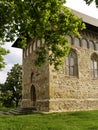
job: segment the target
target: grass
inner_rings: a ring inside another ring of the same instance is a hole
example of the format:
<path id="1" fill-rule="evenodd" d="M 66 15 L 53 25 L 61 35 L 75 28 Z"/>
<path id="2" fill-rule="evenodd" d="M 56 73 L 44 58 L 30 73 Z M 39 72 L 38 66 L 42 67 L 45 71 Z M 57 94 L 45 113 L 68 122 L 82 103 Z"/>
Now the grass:
<path id="1" fill-rule="evenodd" d="M 73 112 L 59 113 L 43 114 L 36 114 L 28 115 L 14 116 L 10 116 L 0 115 L 0 130 L 98 130 L 98 111 L 84 111 L 80 112 Z"/>

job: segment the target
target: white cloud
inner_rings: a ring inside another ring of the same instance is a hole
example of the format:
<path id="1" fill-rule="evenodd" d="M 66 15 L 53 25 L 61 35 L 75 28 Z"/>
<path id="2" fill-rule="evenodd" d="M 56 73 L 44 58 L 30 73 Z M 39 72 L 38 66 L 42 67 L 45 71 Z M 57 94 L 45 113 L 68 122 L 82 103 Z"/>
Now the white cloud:
<path id="1" fill-rule="evenodd" d="M 4 83 L 6 79 L 7 75 L 7 72 L 9 72 L 13 65 L 13 64 L 8 63 L 6 67 L 4 67 L 6 68 L 1 71 L 0 72 L 0 83 Z"/>
<path id="2" fill-rule="evenodd" d="M 70 7 L 71 8 L 81 12 L 88 15 L 93 17 L 98 18 L 98 7 L 97 9 L 94 2 L 90 5 L 89 6 L 87 5 L 86 4 L 84 0 L 65 0 L 67 1 L 66 6 Z"/>
<path id="3" fill-rule="evenodd" d="M 0 72 L 0 83 L 4 83 L 6 79 L 7 75 L 7 74 L 14 65 L 14 64 L 18 64 L 16 63 L 21 64 L 22 64 L 22 50 L 20 49 L 11 47 L 12 45 L 12 43 L 8 43 L 4 45 L 5 48 L 10 50 L 10 53 L 4 57 L 5 61 L 7 64 L 5 68 L 1 71 Z"/>

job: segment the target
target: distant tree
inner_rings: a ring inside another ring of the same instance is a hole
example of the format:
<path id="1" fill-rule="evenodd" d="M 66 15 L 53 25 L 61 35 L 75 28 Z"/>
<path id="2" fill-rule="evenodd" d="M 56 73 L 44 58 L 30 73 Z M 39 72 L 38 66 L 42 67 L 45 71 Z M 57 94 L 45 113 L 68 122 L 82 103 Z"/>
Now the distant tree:
<path id="1" fill-rule="evenodd" d="M 86 4 L 90 5 L 92 2 L 95 2 L 97 9 L 98 7 L 98 0 L 83 0 L 87 3 Z"/>
<path id="2" fill-rule="evenodd" d="M 75 34 L 73 35 L 81 36 L 80 35 L 79 31 L 84 29 L 84 24 L 82 23 L 82 19 L 78 18 L 68 7 L 65 7 L 66 0 L 4 0 L 0 1 L 0 34 L 1 40 L 13 42 L 17 36 L 21 39 L 19 43 L 19 47 L 25 48 L 28 38 L 30 38 L 38 40 L 45 40 L 45 45 L 44 47 L 40 47 L 38 51 L 36 52 L 37 56 L 35 64 L 40 66 L 42 64 L 46 61 L 46 56 L 48 52 L 49 51 L 50 51 L 48 59 L 50 64 L 53 64 L 56 69 L 58 65 L 62 64 L 62 58 L 68 55 L 69 50 L 68 41 L 66 35 L 70 35 Z"/>
<path id="3" fill-rule="evenodd" d="M 6 81 L 5 83 L 1 85 L 1 100 L 4 106 L 9 107 L 15 104 L 16 108 L 18 106 L 22 96 L 22 91 L 21 93 L 22 89 L 22 69 L 21 65 L 17 64 L 15 64 L 12 68 L 10 72 L 8 72 Z"/>
<path id="4" fill-rule="evenodd" d="M 0 47 L 0 69 L 4 68 L 6 64 L 4 61 L 4 60 L 3 56 L 9 53 L 9 51 L 3 48 L 1 44 Z"/>

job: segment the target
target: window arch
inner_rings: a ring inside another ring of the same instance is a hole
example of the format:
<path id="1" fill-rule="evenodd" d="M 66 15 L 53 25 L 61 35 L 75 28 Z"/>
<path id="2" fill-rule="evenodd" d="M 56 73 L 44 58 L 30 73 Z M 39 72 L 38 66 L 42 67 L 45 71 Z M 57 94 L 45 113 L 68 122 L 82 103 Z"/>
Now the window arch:
<path id="1" fill-rule="evenodd" d="M 95 49 L 94 42 L 93 41 L 89 41 L 89 48 L 93 50 Z"/>
<path id="2" fill-rule="evenodd" d="M 65 63 L 66 61 L 66 76 L 78 76 L 78 69 L 77 60 L 77 56 L 76 51 L 72 49 L 70 52 L 68 58 L 67 56 Z"/>
<path id="3" fill-rule="evenodd" d="M 88 43 L 86 39 L 82 39 L 82 47 L 84 48 L 88 48 Z"/>
<path id="4" fill-rule="evenodd" d="M 75 37 L 74 40 L 74 45 L 78 47 L 80 46 L 80 39 L 77 37 Z"/>
<path id="5" fill-rule="evenodd" d="M 91 57 L 91 74 L 93 79 L 97 79 L 96 78 L 98 79 L 98 55 L 94 53 Z"/>

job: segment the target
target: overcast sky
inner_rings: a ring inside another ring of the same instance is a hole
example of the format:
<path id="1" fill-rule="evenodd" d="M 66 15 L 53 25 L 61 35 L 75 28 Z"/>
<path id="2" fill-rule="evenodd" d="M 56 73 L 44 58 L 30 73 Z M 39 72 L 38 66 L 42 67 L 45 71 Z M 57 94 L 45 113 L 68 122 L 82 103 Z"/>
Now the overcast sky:
<path id="1" fill-rule="evenodd" d="M 0 72 L 0 83 L 4 83 L 6 79 L 7 73 L 8 72 L 9 72 L 13 65 L 14 67 L 14 64 L 18 64 L 16 63 L 22 64 L 22 50 L 20 49 L 13 48 L 11 47 L 13 43 L 7 43 L 6 45 L 5 43 L 5 48 L 10 50 L 10 55 L 9 53 L 6 57 L 5 55 L 5 62 L 7 63 L 6 68 L 1 71 Z M 67 5 L 68 7 L 72 7 L 71 8 L 81 12 L 88 15 L 98 19 L 98 8 L 97 10 L 94 4 L 94 3 L 89 6 L 87 6 L 83 0 L 67 0 L 66 6 Z"/>

